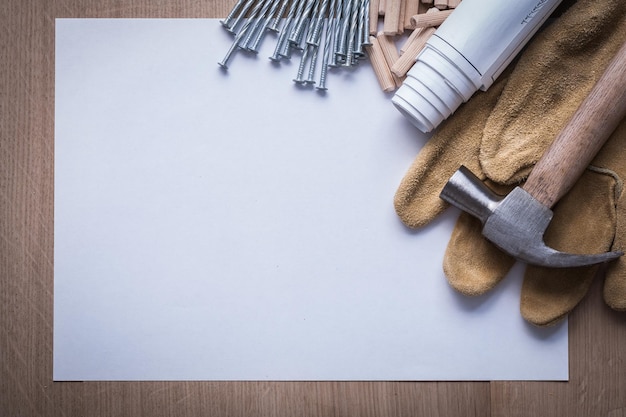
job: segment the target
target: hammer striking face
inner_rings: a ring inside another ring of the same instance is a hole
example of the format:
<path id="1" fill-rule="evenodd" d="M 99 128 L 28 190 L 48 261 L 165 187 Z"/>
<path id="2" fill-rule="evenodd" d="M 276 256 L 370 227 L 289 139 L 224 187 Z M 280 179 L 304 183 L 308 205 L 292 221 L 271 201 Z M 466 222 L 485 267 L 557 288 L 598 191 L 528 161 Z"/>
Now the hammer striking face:
<path id="1" fill-rule="evenodd" d="M 518 187 L 503 198 L 495 194 L 465 167 L 461 167 L 449 180 L 440 195 L 442 199 L 480 219 L 484 226 L 482 233 L 488 239 L 506 252 L 519 259 L 530 264 L 551 267 L 574 267 L 590 265 L 609 261 L 621 256 L 622 252 L 612 252 L 593 255 L 580 255 L 561 252 L 549 247 L 544 243 L 543 236 L 553 216 L 552 211 L 538 201 L 522 188 Z"/>

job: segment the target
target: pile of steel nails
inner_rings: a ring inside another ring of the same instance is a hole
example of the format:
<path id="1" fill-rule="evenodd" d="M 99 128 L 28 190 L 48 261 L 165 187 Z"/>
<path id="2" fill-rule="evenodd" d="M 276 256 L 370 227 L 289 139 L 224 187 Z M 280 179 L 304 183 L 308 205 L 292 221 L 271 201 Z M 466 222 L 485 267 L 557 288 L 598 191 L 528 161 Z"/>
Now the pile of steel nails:
<path id="1" fill-rule="evenodd" d="M 369 44 L 369 14 L 370 0 L 239 0 L 221 24 L 234 35 L 234 41 L 219 65 L 226 70 L 230 60 L 235 52 L 241 51 L 254 54 L 258 53 L 260 44 L 269 30 L 278 33 L 274 54 L 268 58 L 275 62 L 291 59 L 294 50 L 300 55 L 300 61 L 294 81 L 300 84 L 315 84 L 315 75 L 319 72 L 318 90 L 327 90 L 326 80 L 329 67 L 352 67 L 365 57 L 364 47 Z M 321 68 L 316 70 L 318 57 L 322 57 Z"/>

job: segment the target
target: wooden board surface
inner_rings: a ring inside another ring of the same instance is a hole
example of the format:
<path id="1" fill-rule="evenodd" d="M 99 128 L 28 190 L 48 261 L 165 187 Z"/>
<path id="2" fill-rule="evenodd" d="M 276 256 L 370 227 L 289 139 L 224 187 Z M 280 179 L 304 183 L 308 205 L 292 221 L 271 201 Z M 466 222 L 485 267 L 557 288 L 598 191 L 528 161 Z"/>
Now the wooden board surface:
<path id="1" fill-rule="evenodd" d="M 601 300 L 601 278 L 596 280 L 589 295 L 570 318 L 570 382 L 292 382 L 124 382 L 52 383 L 53 255 L 54 46 L 54 19 L 58 17 L 177 17 L 208 18 L 226 16 L 232 1 L 163 0 L 1 0 L 0 5 L 0 416 L 224 416 L 359 416 L 446 416 L 626 416 L 626 315 L 610 311 Z"/>

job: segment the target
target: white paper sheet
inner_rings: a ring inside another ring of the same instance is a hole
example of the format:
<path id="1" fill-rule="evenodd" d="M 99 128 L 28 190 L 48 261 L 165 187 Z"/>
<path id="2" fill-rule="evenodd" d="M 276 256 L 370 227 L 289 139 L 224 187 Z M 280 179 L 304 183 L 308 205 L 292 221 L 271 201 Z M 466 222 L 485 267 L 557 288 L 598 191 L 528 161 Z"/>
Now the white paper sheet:
<path id="1" fill-rule="evenodd" d="M 54 380 L 562 380 L 568 377 L 567 324 L 541 330 L 525 324 L 518 311 L 522 268 L 518 267 L 493 293 L 477 298 L 464 298 L 449 288 L 441 269 L 443 253 L 457 213 L 451 210 L 425 230 L 414 232 L 403 227 L 393 211 L 392 198 L 398 184 L 425 139 L 404 119 L 380 91 L 370 66 L 330 73 L 326 96 L 296 88 L 292 81 L 299 61 L 277 67 L 269 62 L 275 39 L 269 38 L 257 58 L 236 54 L 227 74 L 217 66 L 232 41 L 216 20 L 130 20 L 58 19 L 56 25 L 55 255 Z"/>

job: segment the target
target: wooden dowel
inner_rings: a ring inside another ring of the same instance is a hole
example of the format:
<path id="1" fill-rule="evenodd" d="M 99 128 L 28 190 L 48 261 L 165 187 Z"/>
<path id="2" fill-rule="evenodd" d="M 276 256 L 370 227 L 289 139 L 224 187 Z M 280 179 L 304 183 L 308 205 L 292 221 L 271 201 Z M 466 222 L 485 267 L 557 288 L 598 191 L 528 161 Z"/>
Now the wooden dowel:
<path id="1" fill-rule="evenodd" d="M 387 36 L 380 32 L 377 37 L 382 51 L 386 61 L 389 68 L 391 68 L 399 58 L 400 56 L 395 43 L 392 38 Z M 396 87 L 400 87 L 405 77 L 399 77 L 392 73 L 393 77 Z"/>
<path id="2" fill-rule="evenodd" d="M 396 35 L 398 32 L 399 23 L 400 19 L 400 10 L 401 0 L 386 0 L 386 4 L 383 25 L 383 30 L 386 35 Z"/>
<path id="3" fill-rule="evenodd" d="M 370 0 L 369 19 L 369 31 L 370 35 L 375 35 L 378 31 L 379 13 L 378 15 L 379 8 L 379 4 L 381 0 Z"/>
<path id="4" fill-rule="evenodd" d="M 385 92 L 390 92 L 396 90 L 396 84 L 388 65 L 378 40 L 375 36 L 370 36 L 371 45 L 366 47 L 373 69 L 381 88 Z"/>
<path id="5" fill-rule="evenodd" d="M 442 24 L 448 16 L 452 13 L 453 9 L 449 9 L 447 10 L 439 11 L 436 13 L 427 13 L 415 15 L 410 18 L 411 28 L 436 27 Z M 435 8 L 434 10 L 439 10 Z"/>
<path id="6" fill-rule="evenodd" d="M 448 0 L 434 0 L 433 4 L 434 6 L 435 7 L 441 10 L 444 10 L 448 8 Z"/>
<path id="7" fill-rule="evenodd" d="M 420 1 L 418 5 L 418 10 L 416 14 L 420 14 L 425 13 L 429 10 L 430 7 L 431 6 Z"/>
<path id="8" fill-rule="evenodd" d="M 409 46 L 413 43 L 415 38 L 420 35 L 421 31 L 425 28 L 418 28 L 413 30 L 405 42 L 400 46 L 399 51 L 400 55 L 403 55 L 406 51 Z"/>
<path id="9" fill-rule="evenodd" d="M 402 34 L 404 31 L 405 11 L 406 7 L 406 0 L 400 0 L 399 18 L 398 21 L 397 34 Z"/>
<path id="10" fill-rule="evenodd" d="M 411 17 L 418 14 L 419 10 L 419 4 L 420 4 L 419 0 L 405 0 L 405 10 L 404 29 L 412 29 L 411 24 Z"/>
<path id="11" fill-rule="evenodd" d="M 399 59 L 400 55 L 392 38 L 386 35 L 385 36 L 383 32 L 379 32 L 377 36 L 378 41 L 384 56 L 389 67 L 391 68 L 395 62 Z"/>
<path id="12" fill-rule="evenodd" d="M 413 43 L 416 37 L 420 35 L 422 27 L 417 29 L 413 30 L 406 41 L 400 48 L 400 53 L 401 55 L 405 53 L 406 49 Z M 441 13 L 440 12 L 439 10 L 433 7 L 426 11 L 426 13 L 431 14 Z"/>
<path id="13" fill-rule="evenodd" d="M 421 28 L 416 30 L 413 32 L 419 31 L 416 36 L 404 45 L 405 49 L 404 52 L 391 68 L 391 72 L 398 77 L 404 77 L 409 70 L 413 66 L 418 55 L 424 47 L 427 41 L 436 30 L 435 28 Z"/>

